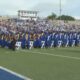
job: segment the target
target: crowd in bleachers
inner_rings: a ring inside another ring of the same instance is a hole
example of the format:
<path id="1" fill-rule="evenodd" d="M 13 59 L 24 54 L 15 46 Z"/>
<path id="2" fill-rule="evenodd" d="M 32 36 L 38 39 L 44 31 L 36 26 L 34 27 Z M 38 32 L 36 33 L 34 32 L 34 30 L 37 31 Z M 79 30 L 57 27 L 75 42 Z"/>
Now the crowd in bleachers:
<path id="1" fill-rule="evenodd" d="M 13 42 L 15 47 L 16 42 L 21 42 L 21 47 L 23 48 L 28 47 L 26 48 L 38 47 L 42 47 L 40 48 L 46 47 L 65 46 L 63 45 L 68 46 L 78 45 L 77 46 L 80 44 L 79 40 L 80 42 L 80 26 L 78 25 L 73 25 L 66 23 L 59 23 L 59 25 L 54 25 L 53 21 L 47 20 L 36 20 L 38 21 L 30 20 L 24 20 L 14 19 L 10 19 L 8 20 L 4 20 L 0 21 L 0 45 L 1 47 L 5 47 L 9 48 L 13 47 L 12 44 Z"/>
<path id="2" fill-rule="evenodd" d="M 43 31 L 47 31 L 45 30 L 54 31 L 62 31 L 73 32 L 71 31 L 76 32 L 76 31 L 79 32 L 80 30 L 80 25 L 72 24 L 68 23 L 70 24 L 62 22 L 58 23 L 58 25 L 53 25 L 56 24 L 52 21 L 48 20 L 36 20 L 38 21 L 30 20 L 25 20 L 13 19 L 9 19 L 11 20 L 6 20 L 0 21 L 0 31 L 5 32 L 10 32 L 15 33 L 25 31 L 25 32 L 30 31 L 38 31 L 36 32 Z"/>

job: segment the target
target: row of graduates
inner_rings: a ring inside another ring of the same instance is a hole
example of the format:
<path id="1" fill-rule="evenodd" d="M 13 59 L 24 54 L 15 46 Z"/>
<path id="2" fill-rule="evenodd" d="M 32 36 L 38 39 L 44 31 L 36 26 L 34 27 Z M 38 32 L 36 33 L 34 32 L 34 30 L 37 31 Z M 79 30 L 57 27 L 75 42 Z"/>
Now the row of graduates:
<path id="1" fill-rule="evenodd" d="M 9 48 L 14 50 L 15 48 L 16 41 L 17 42 L 21 42 L 21 46 L 23 49 L 28 48 L 28 49 L 32 47 L 37 48 L 52 47 L 54 47 L 67 46 L 65 47 L 70 46 L 79 46 L 80 44 L 80 33 L 78 32 L 43 32 L 45 33 L 41 32 L 43 33 L 19 33 L 14 35 L 8 34 L 0 34 L 0 46 L 3 47 Z"/>
<path id="2" fill-rule="evenodd" d="M 21 41 L 21 46 L 22 48 L 26 48 L 27 46 L 28 49 L 32 47 L 37 48 L 42 48 L 47 47 L 45 48 L 50 47 L 54 47 L 67 46 L 65 47 L 70 46 L 79 46 L 80 44 L 80 33 L 78 32 L 43 32 L 45 33 L 41 32 L 43 33 L 24 33 L 23 36 L 20 37 L 18 41 Z"/>
<path id="3" fill-rule="evenodd" d="M 14 50 L 15 50 L 15 46 L 16 42 L 15 36 L 10 34 L 0 34 L 0 47 L 4 48 L 8 48 Z"/>

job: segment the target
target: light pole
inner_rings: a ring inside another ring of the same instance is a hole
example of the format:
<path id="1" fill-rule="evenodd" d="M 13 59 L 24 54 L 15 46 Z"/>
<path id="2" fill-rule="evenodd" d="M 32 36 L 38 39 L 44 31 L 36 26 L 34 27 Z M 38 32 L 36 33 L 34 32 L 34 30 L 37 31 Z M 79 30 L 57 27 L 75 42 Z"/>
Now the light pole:
<path id="1" fill-rule="evenodd" d="M 61 20 L 62 8 L 61 0 L 60 1 L 60 20 Z"/>

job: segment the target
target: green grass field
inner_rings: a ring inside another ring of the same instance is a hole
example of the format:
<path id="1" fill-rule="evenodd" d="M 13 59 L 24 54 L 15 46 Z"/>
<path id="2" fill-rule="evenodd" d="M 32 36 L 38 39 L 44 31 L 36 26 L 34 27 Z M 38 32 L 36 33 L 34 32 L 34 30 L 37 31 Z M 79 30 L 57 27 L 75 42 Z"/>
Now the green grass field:
<path id="1" fill-rule="evenodd" d="M 0 48 L 0 66 L 2 66 L 16 72 L 28 77 L 32 79 L 33 80 L 80 80 L 80 47 L 76 47 L 72 48 L 68 47 L 70 48 L 61 48 L 45 49 L 38 49 L 26 50 L 12 51 L 8 49 L 6 49 Z"/>

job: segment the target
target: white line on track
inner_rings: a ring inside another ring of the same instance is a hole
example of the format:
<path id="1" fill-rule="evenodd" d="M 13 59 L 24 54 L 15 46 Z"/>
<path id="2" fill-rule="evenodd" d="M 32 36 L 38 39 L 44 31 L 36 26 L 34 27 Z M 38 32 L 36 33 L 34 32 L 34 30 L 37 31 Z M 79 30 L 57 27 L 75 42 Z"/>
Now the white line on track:
<path id="1" fill-rule="evenodd" d="M 23 50 L 19 50 L 22 52 L 28 53 L 26 52 L 37 54 L 45 55 L 49 56 L 53 56 L 58 57 L 71 59 L 80 60 L 80 58 L 78 57 L 73 57 L 69 56 L 59 55 L 54 54 L 46 53 L 35 51 L 31 51 Z"/>
<path id="2" fill-rule="evenodd" d="M 1 69 L 12 74 L 21 78 L 25 80 L 33 80 L 29 78 L 17 73 L 10 70 L 1 66 L 0 65 L 0 69 Z"/>

